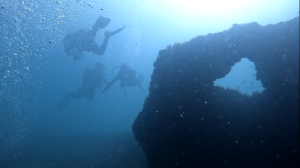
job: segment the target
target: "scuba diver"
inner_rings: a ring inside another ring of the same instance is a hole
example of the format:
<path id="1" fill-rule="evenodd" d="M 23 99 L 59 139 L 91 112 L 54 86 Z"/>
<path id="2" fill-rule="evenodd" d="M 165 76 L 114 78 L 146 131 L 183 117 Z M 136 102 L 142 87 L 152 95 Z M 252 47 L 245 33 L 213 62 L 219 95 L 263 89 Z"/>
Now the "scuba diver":
<path id="1" fill-rule="evenodd" d="M 86 69 L 83 76 L 82 83 L 81 87 L 78 89 L 76 93 L 67 93 L 63 100 L 58 106 L 61 109 L 65 108 L 67 105 L 69 98 L 72 97 L 76 99 L 81 99 L 79 98 L 85 97 L 90 101 L 92 101 L 93 100 L 97 87 L 99 91 L 100 90 L 103 84 L 103 82 L 107 85 L 108 83 L 106 79 L 104 77 L 105 74 L 103 70 L 105 67 L 103 64 L 99 63 L 97 63 L 93 69 L 87 68 Z"/>
<path id="2" fill-rule="evenodd" d="M 128 64 L 123 63 L 121 66 L 115 67 L 113 71 L 117 68 L 120 68 L 119 72 L 117 74 L 114 78 L 101 92 L 102 93 L 106 92 L 114 82 L 118 80 L 120 81 L 120 85 L 123 90 L 125 88 L 125 86 L 130 87 L 134 87 L 138 86 L 142 92 L 143 91 L 144 91 L 140 84 L 142 81 L 142 75 L 136 76 L 136 71 L 127 65 Z M 126 94 L 126 91 L 123 92 Z"/>
<path id="3" fill-rule="evenodd" d="M 72 55 L 74 57 L 74 61 L 79 59 L 84 58 L 83 53 L 83 51 L 90 52 L 92 52 L 99 55 L 103 55 L 107 47 L 107 45 L 109 38 L 113 35 L 122 31 L 125 27 L 118 29 L 117 30 L 113 32 L 105 31 L 104 34 L 105 38 L 101 45 L 102 46 L 98 46 L 94 39 L 98 30 L 102 29 L 108 25 L 111 19 L 100 16 L 97 20 L 95 24 L 93 25 L 92 30 L 88 30 L 82 29 L 79 30 L 74 33 L 68 34 L 63 40 L 64 48 L 66 52 L 68 55 Z"/>

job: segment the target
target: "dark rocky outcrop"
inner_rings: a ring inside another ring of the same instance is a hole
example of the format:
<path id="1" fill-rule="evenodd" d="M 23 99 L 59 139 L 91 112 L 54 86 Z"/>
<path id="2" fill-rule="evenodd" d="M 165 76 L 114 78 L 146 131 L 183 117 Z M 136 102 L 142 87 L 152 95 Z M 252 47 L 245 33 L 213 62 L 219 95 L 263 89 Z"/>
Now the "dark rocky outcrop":
<path id="1" fill-rule="evenodd" d="M 234 25 L 231 29 L 218 33 L 199 36 L 183 44 L 175 44 L 160 51 L 154 66 L 155 67 L 149 89 L 149 97 L 146 98 L 143 109 L 136 118 L 132 128 L 137 140 L 143 148 L 148 160 L 149 168 L 168 168 L 183 167 L 187 168 L 210 167 L 289 167 L 299 167 L 299 17 L 273 25 L 261 26 L 256 23 L 252 23 L 241 25 Z M 265 89 L 262 93 L 251 96 L 244 95 L 234 90 L 227 90 L 214 86 L 213 81 L 224 76 L 229 73 L 232 66 L 242 58 L 247 58 L 255 63 L 257 74 L 257 80 L 261 80 Z"/>

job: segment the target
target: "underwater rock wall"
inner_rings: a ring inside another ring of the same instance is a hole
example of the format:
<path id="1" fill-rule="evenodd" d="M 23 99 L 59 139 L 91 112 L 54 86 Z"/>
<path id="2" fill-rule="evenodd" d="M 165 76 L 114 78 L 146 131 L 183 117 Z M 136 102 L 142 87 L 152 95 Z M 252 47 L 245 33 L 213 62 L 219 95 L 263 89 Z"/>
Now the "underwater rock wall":
<path id="1" fill-rule="evenodd" d="M 145 101 L 143 109 L 137 117 L 132 127 L 137 140 L 142 147 L 147 157 L 149 168 L 202 167 L 299 167 L 299 36 L 299 17 L 273 25 L 261 26 L 256 23 L 252 23 L 240 25 L 234 25 L 231 29 L 218 33 L 199 36 L 183 44 L 176 43 L 160 51 L 155 63 L 149 90 L 149 95 Z M 234 90 L 223 89 L 214 85 L 213 81 L 223 77 L 230 72 L 231 67 L 242 58 L 247 58 L 255 63 L 257 74 L 257 80 L 260 80 L 266 89 L 261 93 L 250 96 L 244 95 Z"/>

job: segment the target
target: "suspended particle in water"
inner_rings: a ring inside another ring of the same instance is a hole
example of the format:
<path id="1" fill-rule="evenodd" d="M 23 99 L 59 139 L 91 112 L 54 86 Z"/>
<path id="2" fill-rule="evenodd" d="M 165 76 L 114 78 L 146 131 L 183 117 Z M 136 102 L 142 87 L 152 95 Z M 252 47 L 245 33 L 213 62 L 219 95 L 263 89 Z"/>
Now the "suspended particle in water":
<path id="1" fill-rule="evenodd" d="M 86 3 L 92 8 L 93 8 L 92 4 L 90 3 Z"/>

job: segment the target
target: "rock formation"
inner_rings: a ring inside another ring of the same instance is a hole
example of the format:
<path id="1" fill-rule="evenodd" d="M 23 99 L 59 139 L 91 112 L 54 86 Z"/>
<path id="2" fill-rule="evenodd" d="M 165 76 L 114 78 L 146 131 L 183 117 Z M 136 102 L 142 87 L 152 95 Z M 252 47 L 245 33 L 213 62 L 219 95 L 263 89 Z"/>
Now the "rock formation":
<path id="1" fill-rule="evenodd" d="M 155 63 L 149 90 L 149 95 L 145 101 L 143 109 L 137 117 L 132 127 L 137 140 L 142 147 L 147 157 L 149 168 L 169 168 L 182 167 L 186 168 L 211 167 L 299 167 L 299 17 L 273 25 L 261 26 L 256 23 L 252 23 L 240 25 L 234 25 L 228 30 L 218 33 L 199 36 L 183 44 L 177 43 L 160 51 Z M 260 80 L 266 89 L 261 93 L 250 96 L 242 94 L 234 90 L 225 89 L 215 86 L 213 82 L 229 73 L 232 66 L 242 58 L 246 58 L 255 63 L 257 74 L 257 80 Z"/>

